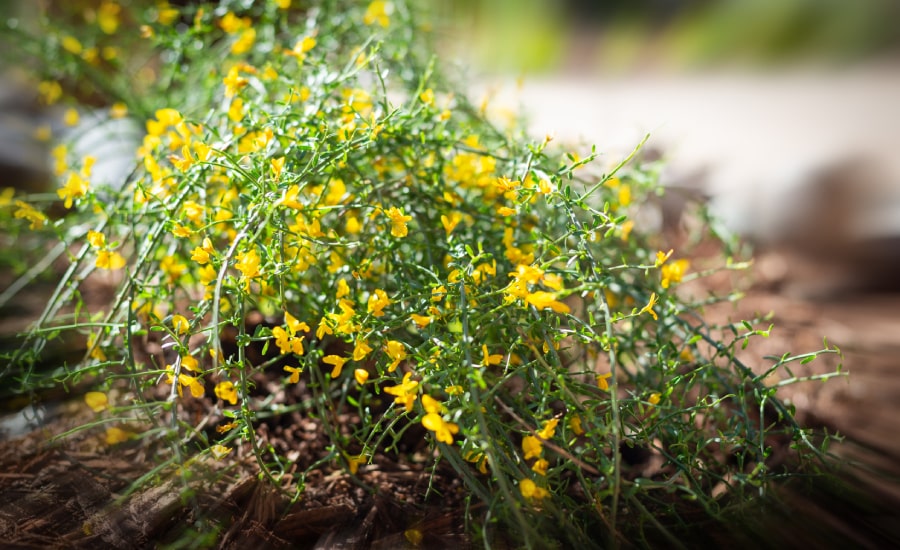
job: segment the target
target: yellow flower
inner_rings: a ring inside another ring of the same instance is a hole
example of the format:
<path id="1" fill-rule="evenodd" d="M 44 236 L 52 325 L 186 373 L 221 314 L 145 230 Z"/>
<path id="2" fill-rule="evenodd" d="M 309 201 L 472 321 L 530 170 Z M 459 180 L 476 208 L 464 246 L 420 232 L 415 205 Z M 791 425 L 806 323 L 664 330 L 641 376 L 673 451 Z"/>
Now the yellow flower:
<path id="1" fill-rule="evenodd" d="M 191 259 L 200 265 L 205 265 L 210 261 L 210 257 L 214 250 L 211 240 L 208 237 L 203 240 L 202 246 L 194 248 L 192 251 Z"/>
<path id="2" fill-rule="evenodd" d="M 233 34 L 241 30 L 247 23 L 233 13 L 229 11 L 222 18 L 219 22 L 219 25 L 222 30 L 229 34 Z"/>
<path id="3" fill-rule="evenodd" d="M 128 108 L 124 103 L 118 102 L 113 104 L 110 108 L 109 113 L 110 117 L 114 119 L 120 119 L 126 117 L 128 113 Z"/>
<path id="4" fill-rule="evenodd" d="M 420 315 L 414 313 L 409 316 L 418 328 L 424 328 L 428 326 L 432 321 L 432 317 L 428 316 Z"/>
<path id="5" fill-rule="evenodd" d="M 299 332 L 310 332 L 311 329 L 307 323 L 299 321 L 292 315 L 289 312 L 285 311 L 284 316 L 284 321 L 288 329 L 291 336 L 295 335 Z"/>
<path id="6" fill-rule="evenodd" d="M 394 340 L 389 340 L 385 345 L 383 349 L 384 351 L 392 361 L 388 367 L 388 372 L 392 372 L 396 370 L 400 362 L 404 360 L 407 356 L 404 346 L 401 342 Z"/>
<path id="7" fill-rule="evenodd" d="M 291 375 L 288 381 L 289 383 L 294 384 L 299 382 L 299 377 L 302 372 L 302 368 L 296 367 L 286 366 L 282 368 L 287 372 L 291 372 Z"/>
<path id="8" fill-rule="evenodd" d="M 285 157 L 281 157 L 270 159 L 270 163 L 273 174 L 275 180 L 279 179 L 284 167 L 285 161 Z"/>
<path id="9" fill-rule="evenodd" d="M 255 250 L 252 249 L 246 252 L 238 254 L 235 268 L 242 273 L 245 278 L 250 279 L 257 277 L 261 274 L 260 267 L 260 262 L 261 260 L 258 254 Z"/>
<path id="10" fill-rule="evenodd" d="M 441 402 L 426 394 L 422 394 L 421 400 L 423 407 L 427 413 L 441 413 L 443 410 Z"/>
<path id="11" fill-rule="evenodd" d="M 244 54 L 250 50 L 255 42 L 256 36 L 256 30 L 251 27 L 243 30 L 237 40 L 232 44 L 231 51 L 233 54 L 238 55 Z"/>
<path id="12" fill-rule="evenodd" d="M 67 159 L 68 149 L 65 144 L 59 144 L 52 149 L 51 154 L 55 160 L 54 167 L 54 174 L 57 176 L 62 176 L 68 169 Z"/>
<path id="13" fill-rule="evenodd" d="M 86 393 L 84 398 L 87 405 L 95 412 L 100 412 L 106 409 L 108 405 L 108 399 L 105 393 L 95 391 L 91 391 Z"/>
<path id="14" fill-rule="evenodd" d="M 224 433 L 231 430 L 238 426 L 239 425 L 235 422 L 230 422 L 223 425 L 216 427 L 217 434 L 218 433 Z"/>
<path id="15" fill-rule="evenodd" d="M 334 178 L 328 182 L 327 193 L 324 198 L 324 204 L 331 206 L 340 204 L 344 199 L 347 194 L 346 184 L 340 178 Z"/>
<path id="16" fill-rule="evenodd" d="M 658 320 L 658 317 L 656 313 L 653 309 L 653 306 L 657 303 L 658 299 L 656 293 L 652 293 L 647 305 L 642 308 L 637 314 L 648 313 L 652 316 L 654 320 Z"/>
<path id="17" fill-rule="evenodd" d="M 179 262 L 174 256 L 167 256 L 161 260 L 159 266 L 162 272 L 166 274 L 169 278 L 173 282 L 179 279 L 186 269 L 186 265 Z"/>
<path id="18" fill-rule="evenodd" d="M 60 198 L 65 200 L 64 205 L 66 209 L 71 208 L 74 199 L 82 197 L 86 194 L 89 189 L 89 183 L 76 173 L 72 172 L 67 179 L 65 184 L 56 192 Z"/>
<path id="19" fill-rule="evenodd" d="M 291 0 L 276 0 L 276 5 L 280 8 L 278 9 L 286 10 L 290 8 L 291 4 Z"/>
<path id="20" fill-rule="evenodd" d="M 84 50 L 81 57 L 86 61 L 91 64 L 96 64 L 97 59 L 99 54 L 99 50 L 95 47 L 91 47 Z"/>
<path id="21" fill-rule="evenodd" d="M 0 207 L 6 206 L 12 203 L 12 200 L 15 194 L 15 188 L 11 187 L 5 187 L 0 194 Z"/>
<path id="22" fill-rule="evenodd" d="M 356 341 L 354 349 L 352 353 L 352 358 L 356 361 L 360 361 L 370 353 L 371 353 L 372 349 L 365 340 L 360 338 Z"/>
<path id="23" fill-rule="evenodd" d="M 500 354 L 490 354 L 486 345 L 484 343 L 482 346 L 483 358 L 481 364 L 483 366 L 497 365 L 500 364 L 504 356 Z"/>
<path id="24" fill-rule="evenodd" d="M 350 289 L 348 284 L 346 280 L 342 278 L 338 280 L 336 293 L 335 297 L 338 299 L 344 298 L 346 296 L 350 294 Z"/>
<path id="25" fill-rule="evenodd" d="M 447 290 L 445 286 L 441 285 L 433 289 L 432 288 L 431 302 L 439 302 L 447 295 Z"/>
<path id="26" fill-rule="evenodd" d="M 304 205 L 298 199 L 300 191 L 300 186 L 295 184 L 284 190 L 284 191 L 279 203 L 289 208 L 299 209 L 303 209 Z"/>
<path id="27" fill-rule="evenodd" d="M 542 282 L 548 287 L 554 290 L 558 291 L 562 290 L 563 286 L 563 281 L 561 276 L 557 274 L 545 273 L 542 277 Z"/>
<path id="28" fill-rule="evenodd" d="M 424 427 L 429 430 L 435 432 L 435 436 L 438 441 L 448 444 L 453 444 L 453 434 L 459 433 L 459 428 L 457 424 L 444 421 L 440 414 L 432 412 L 425 415 L 421 422 Z"/>
<path id="29" fill-rule="evenodd" d="M 390 219 L 391 225 L 391 234 L 395 237 L 401 238 L 407 236 L 408 233 L 407 222 L 413 218 L 410 216 L 404 215 L 402 211 L 395 207 L 393 207 L 385 211 L 385 215 Z"/>
<path id="30" fill-rule="evenodd" d="M 43 102 L 47 105 L 51 105 L 57 102 L 61 98 L 63 93 L 61 85 L 56 81 L 42 81 L 38 86 L 38 92 L 40 95 Z"/>
<path id="31" fill-rule="evenodd" d="M 101 4 L 97 11 L 97 23 L 103 33 L 111 35 L 117 31 L 119 24 L 119 13 L 121 8 L 117 3 L 106 1 Z"/>
<path id="32" fill-rule="evenodd" d="M 186 317 L 179 314 L 175 314 L 172 318 L 172 325 L 174 330 L 176 334 L 181 335 L 187 332 L 190 328 L 190 324 Z"/>
<path id="33" fill-rule="evenodd" d="M 134 435 L 130 432 L 117 427 L 110 427 L 106 429 L 104 441 L 109 446 L 128 441 Z"/>
<path id="34" fill-rule="evenodd" d="M 355 475 L 358 471 L 359 466 L 365 465 L 367 461 L 367 457 L 362 454 L 354 456 L 345 455 L 348 463 L 348 468 L 351 474 Z"/>
<path id="35" fill-rule="evenodd" d="M 101 248 L 105 247 L 106 243 L 105 235 L 102 233 L 97 231 L 89 230 L 86 238 L 89 244 L 94 248 Z"/>
<path id="36" fill-rule="evenodd" d="M 380 317 L 384 315 L 383 309 L 392 303 L 383 289 L 375 289 L 374 293 L 368 298 L 367 305 L 367 311 L 376 317 Z"/>
<path id="37" fill-rule="evenodd" d="M 664 288 L 669 288 L 671 283 L 677 283 L 681 281 L 684 274 L 688 269 L 690 264 L 688 260 L 684 259 L 680 259 L 662 266 L 661 271 L 662 278 L 661 285 Z"/>
<path id="38" fill-rule="evenodd" d="M 319 321 L 319 325 L 316 329 L 316 337 L 320 340 L 325 337 L 326 334 L 334 334 L 334 331 L 328 323 L 328 320 L 323 316 Z"/>
<path id="39" fill-rule="evenodd" d="M 369 377 L 369 373 L 364 369 L 359 368 L 354 370 L 354 377 L 358 384 L 363 385 L 366 383 Z"/>
<path id="40" fill-rule="evenodd" d="M 598 376 L 597 379 L 598 386 L 601 390 L 608 391 L 609 389 L 609 385 L 608 380 L 612 377 L 611 373 L 606 373 Z"/>
<path id="41" fill-rule="evenodd" d="M 79 114 L 77 110 L 73 108 L 70 108 L 65 111 L 63 121 L 68 126 L 74 126 L 78 124 L 79 120 Z"/>
<path id="42" fill-rule="evenodd" d="M 555 430 L 559 420 L 556 417 L 545 422 L 543 428 L 536 434 L 541 438 L 546 440 L 551 438 L 555 435 Z"/>
<path id="43" fill-rule="evenodd" d="M 207 264 L 199 270 L 199 279 L 200 283 L 204 286 L 210 286 L 217 278 L 218 274 L 212 265 Z"/>
<path id="44" fill-rule="evenodd" d="M 182 147 L 182 158 L 175 155 L 170 155 L 168 158 L 177 169 L 183 172 L 188 170 L 195 162 L 195 160 L 191 154 L 189 144 L 185 143 Z"/>
<path id="45" fill-rule="evenodd" d="M 238 396 L 235 388 L 232 382 L 228 381 L 222 381 L 217 384 L 214 389 L 216 396 L 224 401 L 228 401 L 232 405 L 236 405 Z"/>
<path id="46" fill-rule="evenodd" d="M 243 100 L 239 97 L 233 99 L 227 113 L 228 117 L 234 122 L 237 123 L 244 119 Z"/>
<path id="47" fill-rule="evenodd" d="M 179 10 L 170 6 L 166 0 L 161 0 L 157 5 L 157 21 L 163 25 L 169 25 L 177 19 L 179 18 L 180 14 Z"/>
<path id="48" fill-rule="evenodd" d="M 109 270 L 116 270 L 120 269 L 126 265 L 126 261 L 124 257 L 119 254 L 118 252 L 106 250 L 100 250 L 95 263 L 96 267 Z"/>
<path id="49" fill-rule="evenodd" d="M 470 462 L 475 463 L 478 470 L 483 474 L 488 474 L 487 465 L 487 458 L 485 454 L 473 451 L 470 451 L 463 456 L 464 460 Z"/>
<path id="50" fill-rule="evenodd" d="M 631 187 L 627 185 L 623 185 L 619 187 L 617 195 L 619 205 L 623 207 L 627 207 L 631 202 Z"/>
<path id="51" fill-rule="evenodd" d="M 434 102 L 434 94 L 432 89 L 428 88 L 419 95 L 419 99 L 426 105 L 432 105 Z"/>
<path id="52" fill-rule="evenodd" d="M 661 396 L 661 394 L 657 392 L 652 392 L 648 398 L 648 402 L 652 405 L 656 405 L 660 402 Z"/>
<path id="53" fill-rule="evenodd" d="M 532 466 L 532 470 L 538 474 L 542 476 L 546 476 L 546 471 L 549 466 L 549 462 L 545 459 L 541 458 L 537 460 Z"/>
<path id="54" fill-rule="evenodd" d="M 316 46 L 317 42 L 315 38 L 311 36 L 307 36 L 297 41 L 292 50 L 285 50 L 284 53 L 294 57 L 301 63 L 305 58 L 305 54 Z"/>
<path id="55" fill-rule="evenodd" d="M 655 266 L 656 268 L 664 264 L 673 253 L 672 248 L 667 252 L 659 251 L 656 253 Z"/>
<path id="56" fill-rule="evenodd" d="M 181 356 L 181 367 L 190 371 L 199 373 L 201 370 L 197 359 L 191 355 Z"/>
<path id="57" fill-rule="evenodd" d="M 210 451 L 213 456 L 216 460 L 221 460 L 231 452 L 233 448 L 231 448 L 218 444 L 210 447 Z"/>
<path id="58" fill-rule="evenodd" d="M 296 337 L 290 334 L 281 327 L 274 327 L 271 332 L 275 338 L 275 342 L 282 354 L 295 353 L 293 354 L 302 355 L 304 350 L 302 344 L 303 337 Z"/>
<path id="59" fill-rule="evenodd" d="M 239 90 L 246 86 L 249 82 L 248 80 L 240 75 L 240 67 L 236 65 L 230 68 L 226 76 L 223 80 L 223 84 L 225 85 L 225 97 L 230 98 L 237 94 Z"/>
<path id="60" fill-rule="evenodd" d="M 61 38 L 60 43 L 63 48 L 70 53 L 75 55 L 79 55 L 83 52 L 83 47 L 79 40 L 71 35 L 66 35 Z"/>
<path id="61" fill-rule="evenodd" d="M 83 158 L 83 162 L 81 174 L 83 178 L 89 178 L 91 174 L 93 166 L 96 162 L 96 156 L 88 155 Z"/>
<path id="62" fill-rule="evenodd" d="M 582 422 L 581 417 L 576 415 L 571 417 L 568 422 L 568 426 L 571 431 L 577 436 L 583 435 L 585 432 L 582 426 Z"/>
<path id="63" fill-rule="evenodd" d="M 556 294 L 551 292 L 541 291 L 534 292 L 529 292 L 525 297 L 525 302 L 534 306 L 538 309 L 542 309 L 549 308 L 558 313 L 569 313 L 570 309 L 569 306 L 556 300 Z"/>
<path id="64" fill-rule="evenodd" d="M 493 183 L 498 192 L 509 198 L 513 198 L 514 195 L 507 196 L 508 193 L 515 190 L 520 187 L 521 183 L 520 181 L 514 181 L 505 176 L 499 176 Z"/>
<path id="65" fill-rule="evenodd" d="M 412 372 L 407 372 L 403 378 L 401 384 L 394 386 L 384 388 L 385 393 L 395 396 L 395 403 L 404 405 L 407 412 L 411 411 L 416 397 L 417 387 L 420 382 L 411 380 Z"/>
<path id="66" fill-rule="evenodd" d="M 518 281 L 521 281 L 528 284 L 534 284 L 540 281 L 544 275 L 543 269 L 525 264 L 518 264 L 515 272 L 511 272 L 509 275 Z"/>
<path id="67" fill-rule="evenodd" d="M 171 231 L 174 236 L 178 238 L 185 238 L 190 237 L 193 233 L 191 229 L 185 226 L 178 224 L 176 224 Z"/>
<path id="68" fill-rule="evenodd" d="M 367 25 L 371 25 L 375 22 L 382 27 L 387 27 L 390 21 L 389 14 L 392 9 L 392 5 L 388 2 L 380 0 L 375 0 L 369 4 L 363 18 L 363 22 Z"/>
<path id="69" fill-rule="evenodd" d="M 530 435 L 523 437 L 522 446 L 524 453 L 524 459 L 527 460 L 531 458 L 540 456 L 543 445 L 539 438 Z"/>
<path id="70" fill-rule="evenodd" d="M 29 227 L 33 230 L 41 227 L 46 223 L 47 217 L 29 204 L 17 199 L 14 203 L 17 209 L 14 213 L 14 217 L 18 219 L 27 219 L 30 223 Z"/>
<path id="71" fill-rule="evenodd" d="M 450 216 L 444 215 L 441 216 L 441 222 L 444 228 L 447 235 L 449 236 L 462 219 L 462 214 L 456 211 L 451 212 Z"/>
<path id="72" fill-rule="evenodd" d="M 88 336 L 86 345 L 89 350 L 90 357 L 98 361 L 106 361 L 107 357 L 105 353 L 100 346 L 96 345 L 99 334 L 93 333 Z"/>
<path id="73" fill-rule="evenodd" d="M 328 364 L 333 366 L 331 374 L 331 378 L 336 378 L 340 376 L 342 369 L 344 365 L 349 359 L 345 358 L 335 355 L 326 355 L 322 360 L 323 363 Z"/>
<path id="74" fill-rule="evenodd" d="M 346 217 L 346 221 L 345 228 L 348 234 L 358 234 L 362 230 L 362 226 L 359 220 L 356 216 L 352 214 L 348 214 Z"/>
<path id="75" fill-rule="evenodd" d="M 203 218 L 205 214 L 205 206 L 191 200 L 189 200 L 184 202 L 182 209 L 182 214 L 195 224 L 200 224 L 203 222 Z"/>
<path id="76" fill-rule="evenodd" d="M 538 486 L 530 479 L 523 479 L 520 483 L 520 492 L 525 498 L 529 499 L 540 500 L 547 497 L 550 493 L 545 489 Z"/>
<path id="77" fill-rule="evenodd" d="M 178 377 L 180 385 L 184 386 L 188 386 L 192 396 L 196 398 L 200 398 L 204 396 L 205 390 L 202 384 L 195 377 L 182 373 Z"/>

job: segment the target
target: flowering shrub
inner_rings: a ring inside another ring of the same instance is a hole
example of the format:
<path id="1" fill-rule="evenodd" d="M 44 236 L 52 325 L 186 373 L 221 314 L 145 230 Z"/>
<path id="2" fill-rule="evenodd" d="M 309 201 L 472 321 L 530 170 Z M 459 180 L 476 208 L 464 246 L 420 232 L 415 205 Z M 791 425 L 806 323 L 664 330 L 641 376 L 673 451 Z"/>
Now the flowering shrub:
<path id="1" fill-rule="evenodd" d="M 699 502 L 713 516 L 763 489 L 782 472 L 766 466 L 774 436 L 792 439 L 801 460 L 821 458 L 821 451 L 758 373 L 734 358 L 736 346 L 767 332 L 748 322 L 718 328 L 703 322 L 702 306 L 718 299 L 677 292 L 682 284 L 740 264 L 722 259 L 697 267 L 642 228 L 634 214 L 657 190 L 652 166 L 635 166 L 631 157 L 603 171 L 593 150 L 583 158 L 554 149 L 551 138 L 532 140 L 515 127 L 497 127 L 425 57 L 418 15 L 402 2 L 229 2 L 178 9 L 162 2 L 138 10 L 106 0 L 86 19 L 96 25 L 76 36 L 77 24 L 34 40 L 38 57 L 48 61 L 38 87 L 46 104 L 102 96 L 112 118 L 132 117 L 145 126 L 133 172 L 107 187 L 92 183 L 92 156 L 78 158 L 63 140 L 53 149 L 64 216 L 48 218 L 45 197 L 3 193 L 3 223 L 16 235 L 33 232 L 63 243 L 70 265 L 40 320 L 7 358 L 23 391 L 42 385 L 95 381 L 85 402 L 98 414 L 117 413 L 104 426 L 110 445 L 133 438 L 169 442 L 163 465 L 183 464 L 186 456 L 255 456 L 261 476 L 298 498 L 307 472 L 331 463 L 354 475 L 386 454 L 402 453 L 397 443 L 418 425 L 436 460 L 448 463 L 490 513 L 529 545 L 553 538 L 583 544 L 676 527 L 682 503 Z M 318 418 L 332 445 L 329 455 L 299 472 L 256 431 L 260 420 L 297 411 Z M 72 330 L 88 342 L 84 360 L 43 373 L 34 369 L 50 337 Z M 114 298 L 103 310 L 75 309 L 85 283 L 115 280 Z M 660 468 L 645 477 L 623 458 L 633 448 L 660 456 Z M 128 23 L 143 37 L 128 53 L 116 47 Z M 816 356 L 782 356 L 771 370 Z M 354 425 L 338 425 L 350 412 Z M 126 87 L 136 69 L 140 82 Z"/>

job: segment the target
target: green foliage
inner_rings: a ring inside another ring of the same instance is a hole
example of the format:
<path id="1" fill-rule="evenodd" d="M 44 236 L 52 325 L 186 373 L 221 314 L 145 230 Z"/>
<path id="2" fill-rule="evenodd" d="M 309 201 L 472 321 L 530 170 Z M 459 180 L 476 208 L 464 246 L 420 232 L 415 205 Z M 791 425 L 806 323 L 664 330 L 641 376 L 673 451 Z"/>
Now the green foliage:
<path id="1" fill-rule="evenodd" d="M 131 112 L 146 128 L 134 169 L 125 180 L 106 188 L 90 184 L 92 159 L 78 157 L 62 142 L 55 150 L 64 217 L 43 219 L 47 196 L 7 196 L 1 211 L 8 233 L 60 244 L 69 266 L 42 315 L 8 359 L 5 381 L 27 393 L 47 384 L 71 386 L 88 380 L 99 390 L 88 402 L 102 417 L 82 429 L 102 429 L 110 445 L 136 438 L 159 449 L 160 463 L 142 482 L 171 470 L 186 478 L 217 463 L 225 470 L 235 449 L 254 455 L 260 475 L 297 500 L 309 472 L 336 464 L 352 475 L 385 455 L 404 458 L 403 438 L 424 437 L 437 460 L 449 463 L 488 512 L 474 521 L 488 541 L 494 520 L 529 547 L 675 537 L 692 509 L 720 519 L 758 495 L 787 471 L 769 461 L 775 441 L 793 442 L 797 459 L 811 468 L 823 457 L 818 440 L 799 427 L 766 378 L 735 358 L 736 347 L 767 333 L 758 322 L 709 327 L 702 308 L 721 299 L 678 293 L 679 285 L 740 265 L 720 259 L 701 272 L 663 252 L 634 215 L 657 192 L 653 165 L 636 166 L 631 157 L 603 172 L 594 151 L 582 158 L 493 123 L 442 75 L 433 58 L 422 54 L 421 24 L 403 2 L 381 3 L 323 1 L 283 10 L 276 2 L 225 2 L 177 10 L 160 5 L 116 12 L 121 21 L 143 25 L 144 45 L 120 53 L 109 66 L 84 52 L 93 44 L 135 37 L 124 29 L 75 38 L 75 29 L 29 40 L 48 71 L 40 77 L 46 101 L 100 96 L 117 117 Z M 299 470 L 257 430 L 261 422 L 296 412 L 319 421 L 331 451 Z M 81 334 L 88 341 L 84 359 L 43 372 L 35 369 L 50 338 L 63 333 Z M 92 281 L 115 281 L 112 300 L 100 309 L 85 307 L 80 295 Z M 828 347 L 818 353 L 779 357 L 770 372 L 836 349 Z M 634 466 L 634 453 L 656 456 L 660 464 L 645 474 Z M 125 92 L 135 70 L 153 79 Z M 58 99 L 54 83 L 81 82 Z"/>

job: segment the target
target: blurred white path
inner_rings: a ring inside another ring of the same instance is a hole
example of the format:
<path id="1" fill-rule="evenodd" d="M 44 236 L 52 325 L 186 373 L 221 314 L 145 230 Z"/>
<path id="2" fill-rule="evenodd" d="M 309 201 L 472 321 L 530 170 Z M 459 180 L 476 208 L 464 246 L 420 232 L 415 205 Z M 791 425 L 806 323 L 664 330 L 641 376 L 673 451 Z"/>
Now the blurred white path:
<path id="1" fill-rule="evenodd" d="M 841 203 L 851 197 L 853 204 L 844 204 L 846 239 L 856 239 L 900 235 L 900 81 L 900 66 L 875 64 L 840 70 L 804 68 L 770 72 L 726 71 L 704 74 L 655 74 L 580 78 L 571 76 L 524 80 L 523 86 L 503 85 L 496 100 L 499 104 L 522 107 L 528 114 L 533 135 L 553 132 L 564 141 L 595 143 L 613 165 L 649 132 L 648 146 L 663 152 L 667 160 L 666 183 L 682 185 L 701 183 L 714 197 L 715 207 L 732 229 L 763 241 L 777 240 L 821 215 L 823 197 L 813 197 L 816 187 Z M 844 183 L 821 186 L 821 179 L 840 167 Z"/>

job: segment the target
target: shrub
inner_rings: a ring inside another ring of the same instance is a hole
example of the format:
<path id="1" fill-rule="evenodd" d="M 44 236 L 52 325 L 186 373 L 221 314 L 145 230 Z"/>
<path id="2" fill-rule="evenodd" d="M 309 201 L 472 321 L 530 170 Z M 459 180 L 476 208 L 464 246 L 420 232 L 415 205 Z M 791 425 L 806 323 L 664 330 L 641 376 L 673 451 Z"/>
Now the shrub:
<path id="1" fill-rule="evenodd" d="M 821 440 L 799 426 L 765 375 L 836 349 L 779 358 L 767 372 L 756 372 L 735 358 L 735 349 L 769 330 L 757 320 L 716 327 L 704 322 L 703 307 L 733 295 L 692 297 L 680 285 L 745 264 L 722 256 L 690 264 L 682 252 L 660 251 L 662 240 L 635 213 L 658 193 L 655 164 L 633 162 L 633 155 L 603 170 L 593 149 L 583 157 L 556 149 L 550 137 L 533 140 L 515 126 L 497 126 L 442 71 L 428 50 L 420 16 L 402 1 L 364 3 L 322 0 L 291 7 L 291 2 L 228 2 L 177 9 L 164 3 L 130 9 L 105 0 L 82 29 L 78 13 L 43 20 L 54 30 L 35 38 L 19 28 L 7 29 L 44 63 L 40 84 L 45 102 L 91 101 L 111 106 L 108 117 L 129 117 L 146 126 L 133 172 L 105 187 L 92 182 L 92 157 L 78 156 L 61 140 L 54 150 L 63 216 L 47 216 L 48 197 L 4 194 L 3 221 L 11 238 L 53 243 L 69 263 L 43 314 L 7 357 L 6 379 L 25 393 L 47 386 L 93 385 L 85 400 L 100 416 L 82 428 L 103 431 L 110 445 L 136 438 L 160 448 L 158 471 L 186 476 L 206 456 L 225 467 L 235 456 L 254 456 L 259 474 L 297 500 L 309 472 L 337 466 L 352 475 L 383 457 L 411 454 L 403 440 L 424 440 L 436 464 L 450 465 L 482 507 L 470 510 L 475 535 L 490 541 L 493 526 L 530 547 L 560 541 L 580 546 L 677 536 L 697 508 L 714 520 L 741 508 L 787 471 L 769 459 L 778 440 L 791 445 L 803 470 L 814 469 L 824 454 Z M 261 423 L 293 413 L 315 418 L 331 445 L 322 457 L 304 457 L 272 446 L 258 430 Z M 83 360 L 37 369 L 50 340 L 74 332 L 87 341 Z M 86 307 L 81 295 L 92 281 L 113 282 L 113 298 L 100 309 Z M 658 466 L 645 473 L 634 456 L 657 456 Z M 704 226 L 703 241 L 715 240 L 715 232 Z M 140 27 L 141 40 L 124 26 Z"/>

